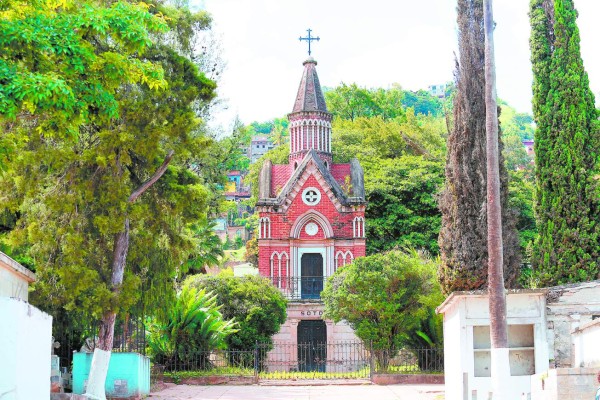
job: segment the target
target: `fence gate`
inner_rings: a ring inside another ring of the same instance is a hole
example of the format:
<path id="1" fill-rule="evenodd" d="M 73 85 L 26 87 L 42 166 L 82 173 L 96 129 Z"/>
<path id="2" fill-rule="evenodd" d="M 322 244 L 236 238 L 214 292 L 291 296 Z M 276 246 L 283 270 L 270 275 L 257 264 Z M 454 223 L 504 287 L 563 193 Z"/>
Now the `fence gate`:
<path id="1" fill-rule="evenodd" d="M 259 345 L 259 354 L 260 364 L 259 379 L 276 379 L 367 379 L 370 375 L 369 365 L 370 359 L 363 343 L 351 341 L 339 342 L 326 342 L 324 334 L 320 336 L 318 327 L 307 326 L 299 328 L 298 343 L 274 343 L 273 348 L 269 349 L 268 345 Z"/>

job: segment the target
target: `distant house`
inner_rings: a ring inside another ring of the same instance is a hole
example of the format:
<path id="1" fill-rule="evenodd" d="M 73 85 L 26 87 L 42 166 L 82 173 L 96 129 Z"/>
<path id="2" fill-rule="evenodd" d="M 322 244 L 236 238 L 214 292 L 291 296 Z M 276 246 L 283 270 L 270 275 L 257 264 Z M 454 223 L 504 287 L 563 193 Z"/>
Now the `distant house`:
<path id="1" fill-rule="evenodd" d="M 428 90 L 431 95 L 440 98 L 445 98 L 446 94 L 447 85 L 445 84 L 439 84 L 435 85 L 432 85 L 428 86 Z"/>
<path id="2" fill-rule="evenodd" d="M 254 163 L 266 153 L 270 150 L 274 148 L 274 146 L 267 137 L 263 136 L 256 136 L 252 138 L 251 144 L 248 149 L 247 155 L 251 163 Z"/>
<path id="3" fill-rule="evenodd" d="M 226 200 L 237 201 L 250 198 L 251 195 L 249 186 L 244 184 L 244 177 L 240 171 L 236 170 L 232 170 L 227 173 L 227 177 L 228 181 L 225 187 L 224 195 Z"/>
<path id="4" fill-rule="evenodd" d="M 533 157 L 535 155 L 534 148 L 534 140 L 528 139 L 521 140 L 527 154 L 528 155 Z"/>

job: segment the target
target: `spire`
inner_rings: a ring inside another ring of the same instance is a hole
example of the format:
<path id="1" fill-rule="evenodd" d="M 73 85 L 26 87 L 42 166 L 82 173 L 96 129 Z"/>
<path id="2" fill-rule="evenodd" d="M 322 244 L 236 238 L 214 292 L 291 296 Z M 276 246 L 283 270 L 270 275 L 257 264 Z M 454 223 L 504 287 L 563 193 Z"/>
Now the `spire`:
<path id="1" fill-rule="evenodd" d="M 289 158 L 290 164 L 297 166 L 310 150 L 315 150 L 327 168 L 332 163 L 331 138 L 331 125 L 332 115 L 328 112 L 315 67 L 318 63 L 310 56 L 303 64 L 304 70 L 298 91 L 293 110 L 288 116 L 290 137 L 290 154 Z"/>
<path id="2" fill-rule="evenodd" d="M 316 111 L 327 112 L 325 101 L 321 88 L 316 70 L 317 63 L 311 56 L 303 63 L 304 67 L 304 70 L 296 98 L 292 113 L 307 111 Z"/>

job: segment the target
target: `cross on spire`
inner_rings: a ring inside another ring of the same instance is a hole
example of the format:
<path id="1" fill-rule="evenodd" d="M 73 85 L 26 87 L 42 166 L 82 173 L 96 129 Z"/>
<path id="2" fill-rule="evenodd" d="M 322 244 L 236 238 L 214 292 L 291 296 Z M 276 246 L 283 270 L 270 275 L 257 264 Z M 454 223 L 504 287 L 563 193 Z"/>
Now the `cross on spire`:
<path id="1" fill-rule="evenodd" d="M 315 37 L 311 36 L 312 29 L 307 29 L 308 34 L 307 37 L 303 38 L 304 37 L 299 37 L 299 40 L 302 41 L 304 40 L 308 42 L 308 54 L 310 57 L 311 53 L 311 41 L 319 41 L 320 39 L 320 37 Z"/>

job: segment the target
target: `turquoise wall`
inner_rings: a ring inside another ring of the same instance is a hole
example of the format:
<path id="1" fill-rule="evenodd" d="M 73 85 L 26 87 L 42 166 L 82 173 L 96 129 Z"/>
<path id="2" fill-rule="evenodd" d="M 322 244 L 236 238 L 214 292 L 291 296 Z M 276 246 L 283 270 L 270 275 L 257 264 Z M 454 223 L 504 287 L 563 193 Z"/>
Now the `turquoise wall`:
<path id="1" fill-rule="evenodd" d="M 137 353 L 117 353 L 113 352 L 111 355 L 105 387 L 107 397 L 116 398 L 140 398 L 150 394 L 150 362 L 149 358 Z M 78 394 L 84 394 L 84 387 L 89 375 L 93 353 L 87 353 L 75 352 L 73 359 L 73 393 Z"/>

